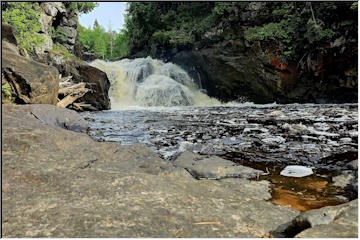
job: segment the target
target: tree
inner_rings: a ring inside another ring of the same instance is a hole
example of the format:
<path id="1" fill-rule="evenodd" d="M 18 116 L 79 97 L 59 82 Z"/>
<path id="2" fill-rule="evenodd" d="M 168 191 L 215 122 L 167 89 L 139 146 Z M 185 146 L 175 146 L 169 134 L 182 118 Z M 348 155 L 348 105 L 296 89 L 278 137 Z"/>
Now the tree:
<path id="1" fill-rule="evenodd" d="M 93 25 L 93 27 L 94 29 L 100 26 L 96 18 Z"/>

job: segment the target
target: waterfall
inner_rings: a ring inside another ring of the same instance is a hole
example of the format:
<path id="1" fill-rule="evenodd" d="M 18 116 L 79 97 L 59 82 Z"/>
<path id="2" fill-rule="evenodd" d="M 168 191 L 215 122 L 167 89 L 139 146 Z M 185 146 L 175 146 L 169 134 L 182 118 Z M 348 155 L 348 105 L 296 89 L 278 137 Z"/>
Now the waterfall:
<path id="1" fill-rule="evenodd" d="M 112 107 L 117 108 L 132 106 L 209 106 L 220 105 L 219 101 L 206 95 L 196 85 L 193 80 L 185 71 L 175 64 L 169 63 L 147 57 L 148 58 L 125 59 L 114 62 L 108 62 L 101 60 L 96 60 L 89 64 L 103 71 L 107 74 L 111 84 L 109 93 Z"/>

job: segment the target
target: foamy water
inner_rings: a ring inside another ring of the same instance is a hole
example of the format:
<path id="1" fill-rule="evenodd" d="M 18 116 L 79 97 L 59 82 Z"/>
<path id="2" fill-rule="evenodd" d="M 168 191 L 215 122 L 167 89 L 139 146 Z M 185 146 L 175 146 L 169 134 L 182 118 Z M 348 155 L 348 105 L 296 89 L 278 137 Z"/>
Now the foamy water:
<path id="1" fill-rule="evenodd" d="M 111 86 L 109 94 L 111 99 L 112 109 L 122 109 L 130 107 L 145 107 L 162 106 L 166 107 L 179 106 L 219 106 L 223 104 L 220 101 L 214 98 L 209 97 L 198 88 L 191 77 L 185 71 L 175 64 L 171 63 L 167 63 L 147 57 L 148 58 L 125 59 L 114 62 L 108 62 L 101 60 L 96 60 L 89 64 L 105 72 L 111 82 Z"/>

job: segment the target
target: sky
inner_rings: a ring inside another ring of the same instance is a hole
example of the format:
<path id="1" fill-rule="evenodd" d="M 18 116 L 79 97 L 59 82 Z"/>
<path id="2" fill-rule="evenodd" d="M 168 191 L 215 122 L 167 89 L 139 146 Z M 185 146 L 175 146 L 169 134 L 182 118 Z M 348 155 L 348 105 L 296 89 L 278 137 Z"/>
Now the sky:
<path id="1" fill-rule="evenodd" d="M 94 23 L 95 19 L 97 19 L 98 23 L 102 26 L 107 30 L 109 30 L 109 26 L 111 21 L 112 30 L 118 32 L 122 27 L 124 23 L 124 16 L 126 8 L 126 2 L 100 2 L 98 6 L 93 10 L 89 13 L 80 15 L 79 20 L 81 25 L 87 27 L 92 27 Z"/>

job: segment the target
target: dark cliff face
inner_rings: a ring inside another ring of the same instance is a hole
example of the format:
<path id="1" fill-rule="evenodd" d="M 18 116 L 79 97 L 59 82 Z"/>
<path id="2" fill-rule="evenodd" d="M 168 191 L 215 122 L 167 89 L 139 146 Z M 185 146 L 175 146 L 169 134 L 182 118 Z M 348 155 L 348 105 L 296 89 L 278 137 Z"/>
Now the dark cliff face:
<path id="1" fill-rule="evenodd" d="M 286 57 L 284 47 L 286 40 L 301 38 L 300 32 L 294 32 L 295 37 L 290 36 L 289 39 L 275 38 L 271 42 L 268 39 L 249 41 L 245 29 L 260 27 L 276 21 L 272 15 L 275 8 L 273 3 L 252 3 L 248 2 L 226 15 L 215 25 L 203 33 L 193 44 L 185 46 L 178 46 L 162 44 L 152 39 L 143 51 L 136 50 L 134 56 L 150 55 L 155 58 L 173 62 L 184 68 L 196 81 L 199 87 L 205 89 L 210 96 L 216 97 L 224 101 L 235 100 L 245 98 L 256 103 L 267 103 L 271 102 L 286 103 L 330 103 L 357 102 L 357 34 L 352 30 L 357 29 L 357 12 L 350 9 L 351 3 L 330 5 L 318 5 L 314 3 L 311 9 L 324 9 L 328 7 L 338 7 L 332 12 L 333 16 L 323 16 L 323 22 L 317 20 L 320 24 L 334 30 L 337 35 L 330 40 L 325 38 L 317 43 L 306 41 L 296 41 L 291 46 L 296 49 L 291 58 Z M 295 5 L 293 7 L 304 8 L 309 6 Z M 356 25 L 347 26 L 350 21 Z M 293 17 L 296 21 L 300 21 Z"/>

